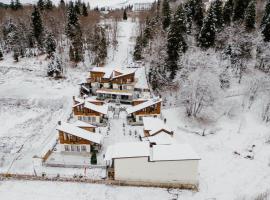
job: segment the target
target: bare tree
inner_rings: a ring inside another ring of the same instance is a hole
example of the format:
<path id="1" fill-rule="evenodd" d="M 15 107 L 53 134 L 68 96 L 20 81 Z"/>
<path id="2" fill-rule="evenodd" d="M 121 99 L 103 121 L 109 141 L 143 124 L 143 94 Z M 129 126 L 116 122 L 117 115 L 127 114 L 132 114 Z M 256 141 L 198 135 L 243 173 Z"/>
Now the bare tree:
<path id="1" fill-rule="evenodd" d="M 190 75 L 185 83 L 184 87 L 182 89 L 181 94 L 182 102 L 186 109 L 186 113 L 188 117 L 197 117 L 198 114 L 205 108 L 213 105 L 215 101 L 218 97 L 219 83 L 219 81 L 215 74 L 211 72 L 201 70 L 197 70 Z"/>

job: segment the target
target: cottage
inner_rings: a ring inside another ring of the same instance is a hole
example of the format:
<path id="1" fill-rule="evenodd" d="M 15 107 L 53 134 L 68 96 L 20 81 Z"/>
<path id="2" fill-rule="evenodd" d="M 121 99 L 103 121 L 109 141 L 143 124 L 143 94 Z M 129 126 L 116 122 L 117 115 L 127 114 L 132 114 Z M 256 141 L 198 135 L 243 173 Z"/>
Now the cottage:
<path id="1" fill-rule="evenodd" d="M 143 135 L 141 135 L 141 140 L 150 142 L 150 144 L 171 144 L 175 143 L 175 141 L 173 137 L 173 132 L 170 127 L 167 126 L 161 119 L 152 117 L 143 117 L 143 121 L 144 127 Z"/>
<path id="2" fill-rule="evenodd" d="M 124 103 L 129 103 L 131 102 L 133 98 L 134 86 L 136 81 L 135 80 L 135 71 L 134 69 L 130 70 L 126 70 L 110 68 L 94 67 L 90 72 L 90 76 L 87 80 L 87 81 L 89 85 L 88 89 L 92 95 L 97 95 L 97 99 L 102 100 L 103 100 L 107 99 L 113 101 L 118 101 Z"/>
<path id="3" fill-rule="evenodd" d="M 59 138 L 59 142 L 61 147 L 61 151 L 66 152 L 74 152 L 89 153 L 94 150 L 98 151 L 100 149 L 103 138 L 103 136 L 90 130 L 95 130 L 95 126 L 86 124 L 85 122 L 79 121 L 76 122 L 72 124 L 70 123 L 63 122 L 59 121 L 56 129 L 58 130 Z"/>
<path id="4" fill-rule="evenodd" d="M 83 100 L 79 98 L 75 98 L 74 101 L 75 105 L 73 107 L 73 113 L 75 117 L 79 120 L 91 123 L 95 125 L 99 125 L 102 126 L 106 125 L 107 121 L 108 109 L 108 105 L 103 104 L 103 102 L 101 101 L 96 100 L 92 99 L 87 99 Z"/>
<path id="5" fill-rule="evenodd" d="M 108 167 L 108 177 L 120 181 L 139 182 L 157 184 L 185 184 L 198 185 L 198 166 L 200 158 L 189 144 L 151 145 L 147 142 L 130 142 L 128 143 L 119 143 L 108 147 L 105 157 Z"/>
<path id="6" fill-rule="evenodd" d="M 131 107 L 127 108 L 128 120 L 129 123 L 132 124 L 138 124 L 138 125 L 143 123 L 143 117 L 160 117 L 161 111 L 161 104 L 162 100 L 159 98 L 153 98 L 151 99 L 138 99 L 133 101 Z"/>

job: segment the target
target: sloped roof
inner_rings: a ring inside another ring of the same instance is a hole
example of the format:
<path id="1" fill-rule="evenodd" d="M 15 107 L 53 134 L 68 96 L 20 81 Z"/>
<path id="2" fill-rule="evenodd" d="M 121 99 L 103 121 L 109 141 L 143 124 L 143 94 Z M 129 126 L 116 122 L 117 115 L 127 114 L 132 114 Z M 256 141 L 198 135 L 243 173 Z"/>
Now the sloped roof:
<path id="1" fill-rule="evenodd" d="M 147 137 L 142 138 L 143 141 L 149 141 L 151 143 L 167 145 L 171 144 L 176 143 L 176 140 L 170 135 L 163 131 L 159 133 L 159 134 Z"/>
<path id="2" fill-rule="evenodd" d="M 105 116 L 108 112 L 108 105 L 96 105 L 92 103 L 88 102 L 85 102 L 84 107 L 89 108 L 87 109 L 93 110 L 99 113 L 105 114 Z"/>
<path id="3" fill-rule="evenodd" d="M 62 131 L 69 134 L 79 137 L 92 142 L 99 144 L 101 144 L 103 137 L 102 135 L 98 133 L 94 133 L 83 129 L 76 126 L 72 124 L 64 122 L 60 122 L 62 123 L 56 127 L 57 130 Z"/>
<path id="4" fill-rule="evenodd" d="M 110 160 L 114 158 L 120 158 L 139 157 L 145 157 L 149 156 L 150 149 L 149 144 L 149 142 L 128 142 L 124 143 L 117 143 L 108 147 L 105 156 L 105 160 Z"/>
<path id="5" fill-rule="evenodd" d="M 172 132 L 174 131 L 161 120 L 162 119 L 151 117 L 143 117 L 143 122 L 145 131 L 146 130 L 148 130 L 150 135 L 153 135 L 159 131 L 164 130 L 168 132 Z"/>
<path id="6" fill-rule="evenodd" d="M 153 145 L 152 149 L 152 153 L 150 157 L 150 160 L 153 161 L 163 161 L 182 160 L 200 160 L 200 158 L 190 145 L 186 144 L 172 144 L 170 145 Z"/>
<path id="7" fill-rule="evenodd" d="M 190 145 L 186 144 L 180 144 L 176 143 L 168 144 L 160 144 L 154 145 L 150 148 L 149 142 L 143 141 L 145 142 L 133 142 L 121 143 L 117 143 L 108 147 L 105 156 L 105 160 L 109 161 L 116 158 L 123 158 L 146 157 L 150 157 L 150 161 L 165 161 L 188 160 L 200 160 L 200 158 Z"/>
<path id="8" fill-rule="evenodd" d="M 157 98 L 153 98 L 151 99 L 150 99 L 147 101 L 131 107 L 127 108 L 127 113 L 130 114 L 143 109 L 156 104 L 162 101 L 160 98 L 156 99 Z"/>
<path id="9" fill-rule="evenodd" d="M 88 127 L 95 128 L 97 127 L 93 125 L 80 120 L 78 120 L 73 123 L 71 124 L 78 127 Z"/>

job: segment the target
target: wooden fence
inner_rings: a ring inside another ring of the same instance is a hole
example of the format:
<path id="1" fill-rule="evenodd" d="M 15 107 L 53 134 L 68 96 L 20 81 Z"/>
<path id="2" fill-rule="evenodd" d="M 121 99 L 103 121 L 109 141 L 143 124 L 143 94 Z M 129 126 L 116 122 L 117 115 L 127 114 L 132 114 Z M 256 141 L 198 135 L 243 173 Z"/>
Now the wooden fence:
<path id="1" fill-rule="evenodd" d="M 57 177 L 36 176 L 35 175 L 15 174 L 6 174 L 0 173 L 0 180 L 4 181 L 5 180 L 17 180 L 38 181 L 50 181 L 57 182 L 55 181 L 62 182 L 77 182 L 81 183 L 98 184 L 110 185 L 121 186 L 129 186 L 144 187 L 148 187 L 169 188 L 173 188 L 178 189 L 189 190 L 198 191 L 198 185 L 190 184 L 170 183 L 153 183 L 137 181 L 125 181 L 102 179 L 90 179 L 82 177 L 83 178 L 77 178 Z"/>

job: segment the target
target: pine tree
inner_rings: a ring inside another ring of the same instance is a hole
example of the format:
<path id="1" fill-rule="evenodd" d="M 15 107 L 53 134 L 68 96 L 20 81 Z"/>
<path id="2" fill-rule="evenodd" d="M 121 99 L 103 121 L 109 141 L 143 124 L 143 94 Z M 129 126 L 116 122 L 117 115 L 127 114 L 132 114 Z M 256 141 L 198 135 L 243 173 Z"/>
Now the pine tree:
<path id="1" fill-rule="evenodd" d="M 192 23 L 194 12 L 194 1 L 192 0 L 187 1 L 184 5 L 185 13 L 186 17 L 186 21 L 187 33 L 191 33 Z"/>
<path id="2" fill-rule="evenodd" d="M 44 10 L 45 5 L 43 0 L 38 0 L 37 5 L 37 6 L 40 11 Z"/>
<path id="3" fill-rule="evenodd" d="M 14 61 L 18 62 L 19 60 L 19 54 L 17 50 L 16 49 L 13 53 L 13 57 Z"/>
<path id="4" fill-rule="evenodd" d="M 266 21 L 268 17 L 270 14 L 270 0 L 268 0 L 265 7 L 264 15 L 262 19 L 261 23 L 260 27 L 261 26 L 262 29 L 263 27 L 266 23 Z"/>
<path id="5" fill-rule="evenodd" d="M 3 53 L 1 47 L 0 50 L 0 61 L 3 60 Z"/>
<path id="6" fill-rule="evenodd" d="M 162 11 L 162 21 L 163 29 L 165 30 L 169 27 L 171 20 L 171 13 L 170 6 L 168 0 L 163 0 Z"/>
<path id="7" fill-rule="evenodd" d="M 63 9 L 67 6 L 66 5 L 64 0 L 60 0 L 59 8 L 60 7 L 62 9 Z"/>
<path id="8" fill-rule="evenodd" d="M 210 6 L 210 8 L 207 15 L 204 19 L 203 21 L 203 25 L 202 27 L 198 38 L 199 46 L 203 48 L 208 48 L 214 46 L 215 42 L 215 23 L 214 19 L 213 10 L 212 11 L 213 6 Z"/>
<path id="9" fill-rule="evenodd" d="M 107 43 L 106 39 L 105 30 L 101 27 L 100 31 L 101 33 L 101 37 L 98 56 L 99 56 L 101 64 L 103 64 L 104 63 L 107 56 Z"/>
<path id="10" fill-rule="evenodd" d="M 13 10 L 16 10 L 14 0 L 11 0 L 9 7 Z"/>
<path id="11" fill-rule="evenodd" d="M 245 17 L 245 27 L 247 31 L 251 31 L 251 30 L 255 29 L 256 13 L 256 8 L 255 1 L 253 0 L 251 0 L 246 10 Z"/>
<path id="12" fill-rule="evenodd" d="M 270 15 L 268 15 L 268 17 L 265 21 L 265 23 L 262 30 L 262 33 L 264 37 L 264 41 L 266 42 L 270 42 Z"/>
<path id="13" fill-rule="evenodd" d="M 223 19 L 225 24 L 228 25 L 231 23 L 232 16 L 233 12 L 233 0 L 227 0 L 225 3 L 223 10 Z"/>
<path id="14" fill-rule="evenodd" d="M 203 5 L 202 0 L 194 0 L 194 10 L 193 19 L 199 28 L 202 26 L 203 22 Z"/>
<path id="15" fill-rule="evenodd" d="M 75 4 L 74 11 L 75 9 L 76 14 L 81 15 L 80 5 L 79 1 L 76 1 Z"/>
<path id="16" fill-rule="evenodd" d="M 213 6 L 213 13 L 215 22 L 215 26 L 217 29 L 221 29 L 222 28 L 224 24 L 223 17 L 222 12 L 223 14 L 223 4 L 221 0 L 217 0 L 213 1 L 211 6 Z"/>
<path id="17" fill-rule="evenodd" d="M 83 3 L 82 6 L 82 15 L 86 17 L 87 15 L 88 17 L 88 11 L 85 3 Z"/>
<path id="18" fill-rule="evenodd" d="M 44 7 L 46 8 L 44 9 L 51 10 L 53 9 L 53 4 L 51 0 L 46 0 L 45 3 Z"/>
<path id="19" fill-rule="evenodd" d="M 48 57 L 52 57 L 52 56 L 56 50 L 56 42 L 54 36 L 53 37 L 52 33 L 48 33 L 46 37 L 45 44 L 46 53 L 48 54 Z"/>
<path id="20" fill-rule="evenodd" d="M 15 0 L 15 5 L 14 6 L 15 10 L 22 9 L 23 7 L 19 0 Z"/>
<path id="21" fill-rule="evenodd" d="M 143 47 L 146 47 L 150 39 L 152 39 L 153 25 L 153 23 L 147 16 L 146 23 L 142 39 L 142 43 Z"/>
<path id="22" fill-rule="evenodd" d="M 47 75 L 52 77 L 57 78 L 61 77 L 63 73 L 63 64 L 59 57 L 55 54 L 52 54 L 50 63 L 48 64 Z"/>
<path id="23" fill-rule="evenodd" d="M 44 31 L 41 17 L 40 13 L 37 7 L 35 5 L 34 7 L 34 11 L 32 13 L 32 24 L 33 34 L 38 44 L 39 48 L 42 48 L 43 46 L 43 31 Z"/>
<path id="24" fill-rule="evenodd" d="M 136 40 L 136 43 L 134 49 L 133 58 L 136 62 L 137 61 L 142 59 L 142 35 L 139 35 Z"/>
<path id="25" fill-rule="evenodd" d="M 126 8 L 123 13 L 123 20 L 127 20 L 127 17 Z"/>
<path id="26" fill-rule="evenodd" d="M 69 52 L 69 57 L 71 61 L 74 61 L 75 59 L 74 51 L 72 45 L 70 45 Z"/>
<path id="27" fill-rule="evenodd" d="M 67 17 L 66 34 L 70 40 L 72 45 L 71 47 L 72 47 L 73 52 L 72 57 L 70 52 L 70 60 L 76 62 L 83 61 L 83 47 L 82 34 L 80 26 L 78 19 L 77 13 L 74 6 L 73 7 L 73 2 L 70 2 L 69 5 L 67 12 Z M 78 2 L 77 5 L 79 5 Z"/>
<path id="28" fill-rule="evenodd" d="M 187 45 L 185 41 L 183 36 L 186 32 L 186 22 L 184 10 L 182 4 L 180 4 L 177 9 L 175 13 L 169 29 L 167 43 L 167 54 L 166 65 L 170 72 L 170 78 L 173 80 L 175 76 L 178 69 L 178 61 L 180 54 L 185 52 L 187 48 Z"/>
<path id="29" fill-rule="evenodd" d="M 251 0 L 234 0 L 234 4 L 233 17 L 233 21 L 241 20 L 244 19 L 245 12 L 246 8 L 248 5 L 250 1 Z"/>

